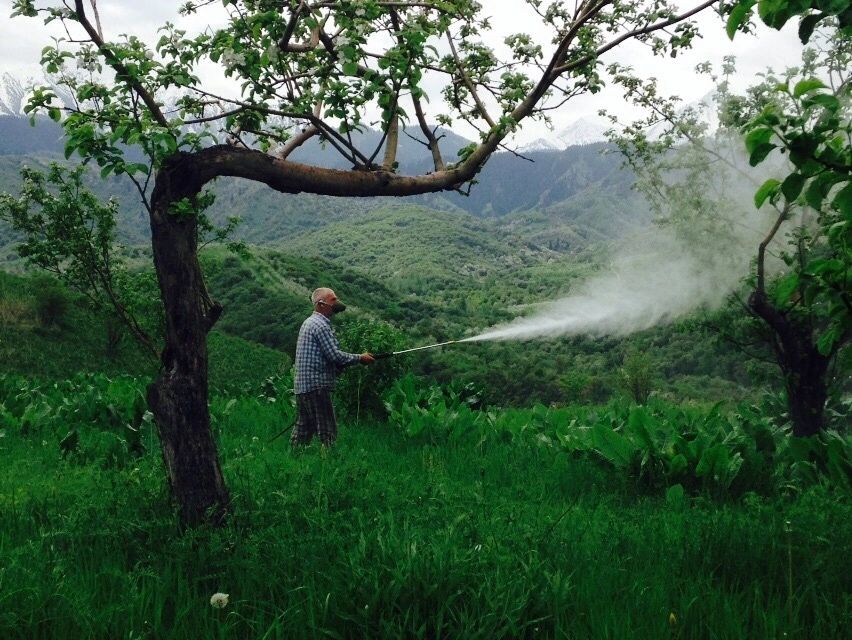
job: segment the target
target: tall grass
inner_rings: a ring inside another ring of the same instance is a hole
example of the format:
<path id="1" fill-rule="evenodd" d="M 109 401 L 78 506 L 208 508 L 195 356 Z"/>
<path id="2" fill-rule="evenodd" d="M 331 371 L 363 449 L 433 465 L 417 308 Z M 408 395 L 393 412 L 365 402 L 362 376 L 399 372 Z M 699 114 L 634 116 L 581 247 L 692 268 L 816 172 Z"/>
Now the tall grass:
<path id="1" fill-rule="evenodd" d="M 144 454 L 107 460 L 89 440 L 63 458 L 55 437 L 63 430 L 33 428 L 25 435 L 5 429 L 0 448 L 0 638 L 519 638 L 843 638 L 850 630 L 850 549 L 852 513 L 846 494 L 819 486 L 781 498 L 750 495 L 733 502 L 700 497 L 674 501 L 638 494 L 623 475 L 606 466 L 530 441 L 435 444 L 413 440 L 389 425 L 343 426 L 338 446 L 327 454 L 313 447 L 294 455 L 282 439 L 267 441 L 286 425 L 289 409 L 267 398 L 214 399 L 215 428 L 235 510 L 227 527 L 179 534 L 149 423 L 140 424 Z M 215 591 L 231 595 L 228 607 L 215 610 L 208 602 Z"/>

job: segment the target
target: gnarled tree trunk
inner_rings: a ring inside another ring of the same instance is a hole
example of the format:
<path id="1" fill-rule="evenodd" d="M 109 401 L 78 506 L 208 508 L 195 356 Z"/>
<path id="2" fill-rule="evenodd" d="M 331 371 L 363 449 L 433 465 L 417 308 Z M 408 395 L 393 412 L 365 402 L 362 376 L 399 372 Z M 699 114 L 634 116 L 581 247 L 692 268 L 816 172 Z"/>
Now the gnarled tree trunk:
<path id="1" fill-rule="evenodd" d="M 158 173 L 153 196 L 151 219 L 153 256 L 165 311 L 165 347 L 158 377 L 148 386 L 147 399 L 158 428 L 164 462 L 173 494 L 179 506 L 182 525 L 191 526 L 207 521 L 220 522 L 229 509 L 229 495 L 224 482 L 210 426 L 208 403 L 208 366 L 206 336 L 221 313 L 221 306 L 211 301 L 207 293 L 197 256 L 197 222 L 194 216 L 179 216 L 168 212 L 172 204 L 184 198 L 194 199 L 203 185 L 195 174 L 191 156 L 178 156 Z"/>
<path id="2" fill-rule="evenodd" d="M 821 354 L 814 343 L 812 332 L 809 327 L 799 325 L 787 315 L 771 304 L 764 291 L 760 290 L 753 293 L 749 300 L 750 309 L 768 324 L 774 336 L 773 347 L 784 378 L 794 436 L 806 437 L 818 434 L 824 428 L 824 410 L 827 397 L 827 376 L 830 358 Z"/>

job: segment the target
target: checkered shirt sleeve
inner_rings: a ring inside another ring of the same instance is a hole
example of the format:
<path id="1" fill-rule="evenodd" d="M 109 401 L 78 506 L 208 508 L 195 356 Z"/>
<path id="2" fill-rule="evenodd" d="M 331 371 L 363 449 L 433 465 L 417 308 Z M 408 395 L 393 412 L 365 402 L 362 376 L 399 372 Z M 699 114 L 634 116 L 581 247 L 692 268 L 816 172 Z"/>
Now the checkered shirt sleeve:
<path id="1" fill-rule="evenodd" d="M 341 350 L 329 319 L 319 313 L 315 313 L 302 323 L 297 342 L 296 351 L 294 392 L 300 395 L 317 389 L 334 387 L 338 369 L 359 362 L 361 355 L 348 353 Z"/>

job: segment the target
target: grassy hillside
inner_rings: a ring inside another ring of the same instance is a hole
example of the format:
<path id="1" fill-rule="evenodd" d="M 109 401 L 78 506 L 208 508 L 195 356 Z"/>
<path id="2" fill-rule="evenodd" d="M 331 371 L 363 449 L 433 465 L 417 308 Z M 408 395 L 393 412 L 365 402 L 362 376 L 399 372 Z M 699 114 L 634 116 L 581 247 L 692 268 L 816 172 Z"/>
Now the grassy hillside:
<path id="1" fill-rule="evenodd" d="M 319 230 L 302 233 L 282 245 L 299 253 L 318 256 L 367 273 L 407 292 L 420 293 L 439 283 L 444 286 L 458 286 L 484 282 L 487 277 L 539 263 L 549 257 L 548 252 L 523 244 L 495 227 L 492 223 L 469 216 L 438 212 L 420 207 L 396 205 L 374 210 L 368 218 L 333 223 Z"/>
<path id="2" fill-rule="evenodd" d="M 39 300 L 43 298 L 42 281 L 0 272 L 0 372 L 63 379 L 80 372 L 99 372 L 111 375 L 138 375 L 148 377 L 155 375 L 158 365 L 125 332 L 115 346 L 109 346 L 107 317 L 92 313 L 80 298 L 71 292 L 64 292 L 65 303 L 53 322 L 48 325 L 39 317 Z M 247 388 L 256 388 L 268 377 L 289 369 L 292 361 L 287 354 L 215 329 L 209 337 L 211 387 L 215 390 L 235 392 Z"/>
<path id="3" fill-rule="evenodd" d="M 364 319 L 389 323 L 400 334 L 401 346 L 414 346 L 468 336 L 524 312 L 523 303 L 548 300 L 568 292 L 596 268 L 593 259 L 579 260 L 521 247 L 521 258 L 512 252 L 518 247 L 501 239 L 500 234 L 476 232 L 489 224 L 471 218 L 464 224 L 450 214 L 437 225 L 429 215 L 388 210 L 375 226 L 371 223 L 333 225 L 326 245 L 320 233 L 310 232 L 288 249 L 254 248 L 246 259 L 215 249 L 205 250 L 202 259 L 212 295 L 226 307 L 211 339 L 211 380 L 221 387 L 226 381 L 216 373 L 229 360 L 240 361 L 247 380 L 261 380 L 282 367 L 282 354 L 292 355 L 299 325 L 310 312 L 309 294 L 317 286 L 332 286 L 352 308 L 335 321 L 345 342 L 349 324 Z M 622 392 L 620 368 L 628 353 L 641 353 L 647 360 L 651 386 L 657 392 L 707 400 L 740 397 L 778 376 L 771 367 L 748 360 L 699 326 L 685 325 L 655 329 L 624 339 L 565 338 L 524 342 L 466 344 L 401 358 L 401 367 L 445 381 L 471 382 L 482 388 L 493 403 L 522 405 L 534 402 L 603 401 Z M 71 304 L 64 327 L 45 329 L 33 321 L 33 292 L 13 292 L 33 286 L 6 274 L 5 281 L 19 283 L 0 294 L 6 315 L 18 319 L 5 325 L 3 348 L 6 370 L 59 377 L 77 371 L 148 373 L 151 366 L 127 338 L 107 355 L 105 321 Z M 311 256 L 310 245 L 318 251 L 337 248 L 342 254 L 329 259 Z M 463 254 L 472 274 L 452 268 Z M 367 348 L 355 337 L 344 345 L 355 352 Z M 391 345 L 378 344 L 368 348 L 387 350 Z"/>

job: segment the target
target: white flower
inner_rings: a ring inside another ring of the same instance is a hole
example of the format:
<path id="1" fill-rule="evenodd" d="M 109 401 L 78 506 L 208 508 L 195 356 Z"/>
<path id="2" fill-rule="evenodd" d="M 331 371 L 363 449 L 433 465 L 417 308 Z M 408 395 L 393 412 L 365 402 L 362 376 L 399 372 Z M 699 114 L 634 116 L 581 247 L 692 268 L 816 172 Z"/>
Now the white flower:
<path id="1" fill-rule="evenodd" d="M 97 56 L 91 48 L 85 48 L 77 53 L 77 68 L 91 72 L 95 72 L 97 68 Z"/>
<path id="2" fill-rule="evenodd" d="M 366 9 L 363 7 L 357 7 L 355 11 L 355 15 L 358 17 L 364 17 L 366 14 Z"/>
<path id="3" fill-rule="evenodd" d="M 218 609 L 224 609 L 228 604 L 229 594 L 223 593 L 216 593 L 211 596 L 210 601 L 211 606 Z"/>
<path id="4" fill-rule="evenodd" d="M 221 60 L 228 68 L 240 65 L 244 65 L 246 61 L 245 54 L 241 53 L 238 53 L 231 49 L 227 49 L 222 53 Z"/>
<path id="5" fill-rule="evenodd" d="M 271 44 L 266 51 L 267 56 L 270 62 L 275 63 L 279 60 L 279 47 L 275 44 Z"/>

